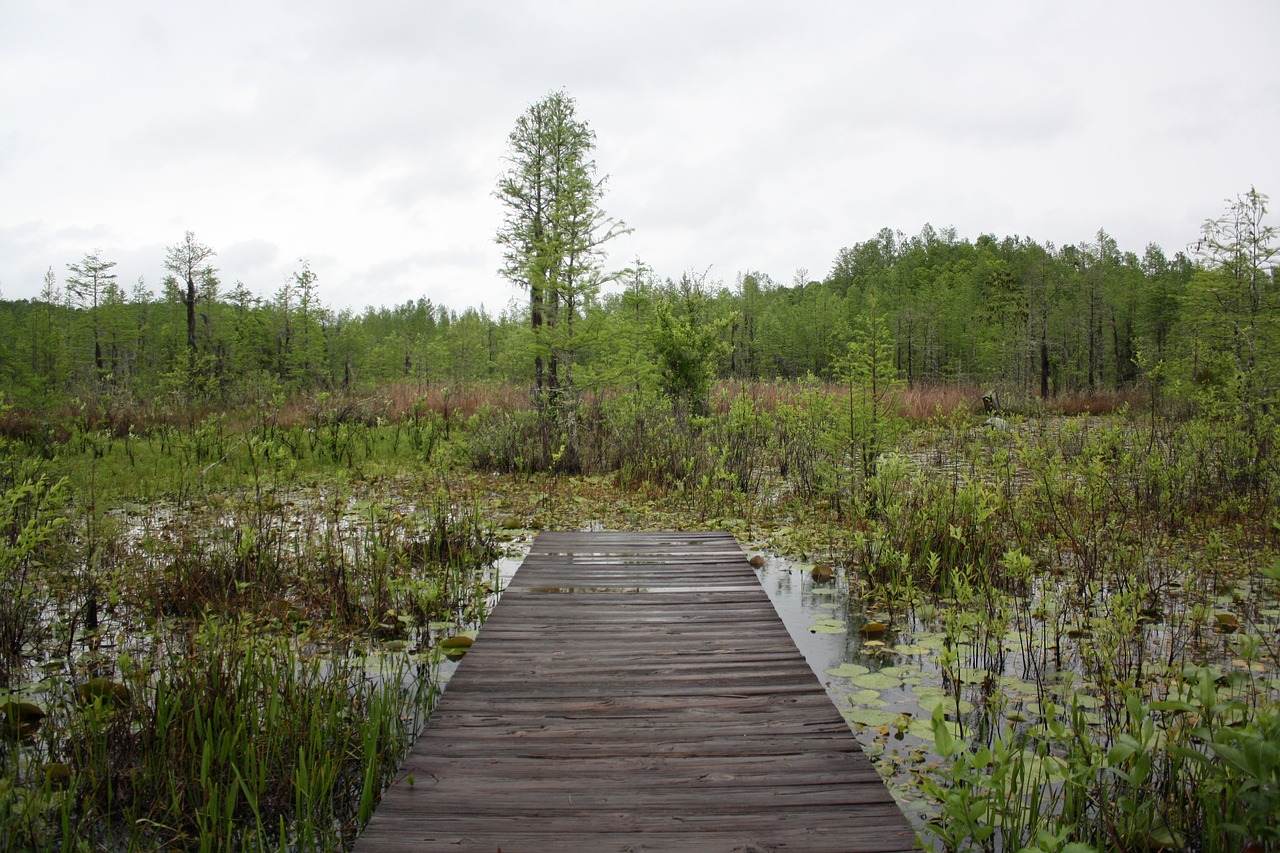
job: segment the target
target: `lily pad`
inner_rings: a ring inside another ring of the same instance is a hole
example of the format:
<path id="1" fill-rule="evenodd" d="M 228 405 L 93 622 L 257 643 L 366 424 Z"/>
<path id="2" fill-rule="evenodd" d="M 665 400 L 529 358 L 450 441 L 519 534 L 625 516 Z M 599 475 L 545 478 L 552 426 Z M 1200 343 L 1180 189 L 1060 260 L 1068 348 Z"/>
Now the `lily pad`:
<path id="1" fill-rule="evenodd" d="M 900 715 L 891 711 L 864 707 L 852 707 L 842 711 L 842 715 L 851 722 L 861 725 L 871 727 L 886 726 L 894 724 L 898 719 Z"/>
<path id="2" fill-rule="evenodd" d="M 28 724 L 39 723 L 46 715 L 45 711 L 34 703 L 10 700 L 0 707 L 9 723 L 16 724 Z"/>
<path id="3" fill-rule="evenodd" d="M 1238 617 L 1231 613 L 1227 612 L 1220 612 L 1215 614 L 1214 621 L 1213 630 L 1218 633 L 1233 633 L 1239 629 L 1240 625 Z"/>
<path id="4" fill-rule="evenodd" d="M 933 741 L 935 737 L 930 720 L 920 719 L 913 719 L 908 727 L 907 732 L 912 735 L 923 740 Z"/>
<path id="5" fill-rule="evenodd" d="M 997 683 L 1005 690 L 1029 696 L 1036 695 L 1038 691 L 1037 686 L 1033 683 L 1011 676 L 1000 676 Z"/>
<path id="6" fill-rule="evenodd" d="M 834 570 L 830 565 L 824 564 L 817 564 L 812 569 L 810 573 L 812 578 L 815 583 L 829 583 L 834 580 L 835 576 Z"/>
<path id="7" fill-rule="evenodd" d="M 82 703 L 101 702 L 109 702 L 117 706 L 123 706 L 129 703 L 131 696 L 129 689 L 124 685 L 107 678 L 99 677 L 93 677 L 83 684 L 77 685 L 75 689 L 76 696 Z"/>
<path id="8" fill-rule="evenodd" d="M 1081 708 L 1092 709 L 1098 708 L 1102 705 L 1102 701 L 1094 696 L 1084 693 L 1077 692 L 1074 696 L 1074 700 Z"/>
<path id="9" fill-rule="evenodd" d="M 832 668 L 825 670 L 826 674 L 838 677 L 847 678 L 852 678 L 869 673 L 870 671 L 868 667 L 857 664 L 847 662 Z"/>
<path id="10" fill-rule="evenodd" d="M 884 690 L 896 688 L 901 685 L 900 679 L 877 672 L 870 673 L 858 676 L 852 679 L 852 683 L 856 686 L 862 688 L 876 690 Z"/>
<path id="11" fill-rule="evenodd" d="M 916 667 L 906 666 L 889 666 L 884 667 L 879 670 L 881 674 L 897 678 L 904 678 L 916 674 L 918 671 Z"/>
<path id="12" fill-rule="evenodd" d="M 918 738 L 931 742 L 935 740 L 935 735 L 933 730 L 932 721 L 928 719 L 916 719 L 911 721 L 907 729 L 908 733 Z M 961 738 L 961 730 L 958 724 L 950 721 L 946 721 L 945 725 L 954 738 Z"/>
<path id="13" fill-rule="evenodd" d="M 47 782 L 50 788 L 59 790 L 67 787 L 70 782 L 72 774 L 69 765 L 62 763 L 51 763 L 45 765 L 45 774 Z"/>
<path id="14" fill-rule="evenodd" d="M 853 704 L 868 707 L 883 707 L 886 703 L 880 699 L 880 695 L 879 691 L 864 688 L 856 691 L 848 696 L 849 701 Z"/>
<path id="15" fill-rule="evenodd" d="M 989 671 L 984 669 L 968 668 L 961 668 L 959 671 L 959 678 L 961 682 L 969 684 L 979 684 L 984 682 L 992 675 Z"/>

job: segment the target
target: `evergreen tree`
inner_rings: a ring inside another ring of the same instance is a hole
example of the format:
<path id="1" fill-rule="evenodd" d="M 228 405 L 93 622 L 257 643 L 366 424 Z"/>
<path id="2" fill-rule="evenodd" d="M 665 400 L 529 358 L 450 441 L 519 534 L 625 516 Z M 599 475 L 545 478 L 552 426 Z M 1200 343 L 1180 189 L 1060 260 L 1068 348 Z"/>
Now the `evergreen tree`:
<path id="1" fill-rule="evenodd" d="M 102 261 L 98 249 L 84 256 L 80 263 L 66 265 L 70 273 L 66 281 L 69 303 L 88 310 L 88 318 L 92 333 L 95 371 L 97 379 L 101 381 L 107 376 L 102 349 L 102 331 L 99 308 L 109 286 L 113 285 L 117 276 L 110 271 L 117 265 L 112 261 Z"/>
<path id="2" fill-rule="evenodd" d="M 500 178 L 496 194 L 505 209 L 504 221 L 496 236 L 504 251 L 503 275 L 529 293 L 530 325 L 534 338 L 534 393 L 541 408 L 561 409 L 572 394 L 572 371 L 579 341 L 575 327 L 606 277 L 601 270 L 604 243 L 624 232 L 625 226 L 608 219 L 600 206 L 605 180 L 597 177 L 593 159 L 594 133 L 576 114 L 575 99 L 563 92 L 554 92 L 528 108 L 509 135 L 508 171 Z"/>

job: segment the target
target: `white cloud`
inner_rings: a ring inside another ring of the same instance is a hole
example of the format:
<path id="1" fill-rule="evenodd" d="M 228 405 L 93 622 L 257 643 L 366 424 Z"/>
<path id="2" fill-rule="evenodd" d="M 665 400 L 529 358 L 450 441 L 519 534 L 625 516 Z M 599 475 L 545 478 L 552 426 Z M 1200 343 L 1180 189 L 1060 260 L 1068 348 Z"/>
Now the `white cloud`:
<path id="1" fill-rule="evenodd" d="M 95 247 L 117 262 L 122 281 L 161 281 L 164 248 L 189 230 L 217 250 L 222 277 L 270 295 L 304 257 L 319 275 L 322 297 L 341 308 L 425 298 L 457 308 L 482 301 L 495 310 L 516 292 L 500 279 L 493 235 L 502 213 L 492 194 L 510 128 L 524 107 L 554 88 L 567 88 L 598 135 L 597 163 L 610 177 L 605 209 L 636 229 L 614 245 L 617 266 L 639 256 L 665 276 L 708 267 L 725 282 L 752 268 L 787 282 L 797 266 L 825 273 L 838 250 L 887 226 L 914 234 L 925 222 L 956 227 L 961 236 L 1017 233 L 1060 244 L 1088 239 L 1103 226 L 1134 252 L 1155 241 L 1173 253 L 1195 238 L 1199 223 L 1248 186 L 1280 193 L 1280 171 L 1270 143 L 1280 130 L 1280 70 L 1272 59 L 1280 8 L 1268 1 L 1042 5 L 1017 2 L 880 4 L 727 2 L 396 2 L 185 5 L 136 0 L 110 4 L 5 4 L 0 10 L 0 284 L 6 297 L 34 296 L 49 265 L 58 273 Z"/>

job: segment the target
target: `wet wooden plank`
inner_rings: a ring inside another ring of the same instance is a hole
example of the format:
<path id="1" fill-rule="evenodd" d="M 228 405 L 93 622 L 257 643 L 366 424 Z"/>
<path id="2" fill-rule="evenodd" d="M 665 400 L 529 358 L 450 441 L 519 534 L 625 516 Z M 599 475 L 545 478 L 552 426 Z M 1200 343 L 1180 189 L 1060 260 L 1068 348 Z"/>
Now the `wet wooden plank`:
<path id="1" fill-rule="evenodd" d="M 555 533 L 541 534 L 451 681 L 441 701 L 356 844 L 357 851 L 764 851 L 906 851 L 916 847 L 908 823 L 795 646 L 732 536 L 720 533 Z"/>

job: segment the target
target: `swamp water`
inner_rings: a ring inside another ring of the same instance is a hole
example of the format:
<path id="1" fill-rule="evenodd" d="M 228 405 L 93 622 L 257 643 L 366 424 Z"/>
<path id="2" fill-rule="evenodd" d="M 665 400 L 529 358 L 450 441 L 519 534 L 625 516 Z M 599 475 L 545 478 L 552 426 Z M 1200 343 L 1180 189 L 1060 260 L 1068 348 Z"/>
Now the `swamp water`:
<path id="1" fill-rule="evenodd" d="M 763 555 L 766 561 L 754 570 L 794 642 L 890 788 L 894 796 L 916 828 L 936 812 L 912 780 L 913 769 L 940 759 L 932 753 L 933 735 L 930 720 L 933 707 L 942 702 L 955 703 L 943 690 L 940 670 L 928 659 L 932 649 L 916 643 L 893 648 L 884 641 L 887 633 L 876 639 L 864 637 L 858 628 L 871 620 L 841 585 L 814 581 L 811 564 L 796 563 L 775 555 Z M 961 711 L 972 712 L 972 704 L 962 700 Z"/>
<path id="2" fill-rule="evenodd" d="M 1078 638 L 1063 638 L 1057 665 L 1046 665 L 1048 634 L 1017 630 L 1016 620 L 1005 635 L 981 644 L 962 634 L 949 642 L 940 612 L 923 609 L 891 618 L 883 612 L 869 612 L 841 581 L 815 581 L 812 565 L 749 549 L 758 555 L 756 573 L 793 639 L 921 837 L 930 838 L 923 825 L 939 817 L 939 805 L 924 793 L 921 782 L 947 763 L 936 748 L 933 713 L 940 708 L 950 735 L 958 741 L 981 744 L 1000 732 L 1075 713 L 1100 739 L 1124 717 L 1125 703 L 1122 691 L 1105 689 L 1080 677 Z M 1218 697 L 1265 704 L 1280 701 L 1280 673 L 1241 650 L 1249 646 L 1226 633 L 1209 631 L 1193 657 L 1201 659 L 1216 679 Z M 1247 585 L 1219 598 L 1218 607 L 1250 611 L 1249 623 L 1280 638 L 1280 610 L 1271 594 Z M 1137 629 L 1136 640 L 1167 655 L 1172 644 L 1191 644 L 1185 635 L 1165 625 L 1144 625 Z M 1061 780 L 1062 762 L 1051 756 L 1027 758 L 1033 774 L 1047 781 Z M 1160 681 L 1152 690 L 1172 700 L 1187 697 L 1192 679 Z"/>

